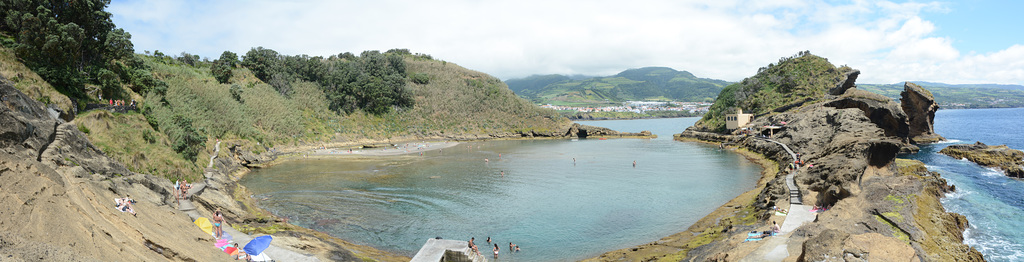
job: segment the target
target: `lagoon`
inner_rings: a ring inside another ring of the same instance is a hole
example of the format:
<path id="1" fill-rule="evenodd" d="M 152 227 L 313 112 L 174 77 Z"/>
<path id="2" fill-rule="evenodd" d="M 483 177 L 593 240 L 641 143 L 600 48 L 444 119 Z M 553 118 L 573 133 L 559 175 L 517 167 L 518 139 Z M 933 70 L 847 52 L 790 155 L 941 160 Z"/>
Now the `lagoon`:
<path id="1" fill-rule="evenodd" d="M 672 141 L 672 135 L 695 123 L 697 118 L 590 121 L 580 123 L 630 132 L 649 130 L 658 135 L 658 139 L 635 139 L 523 140 L 468 142 L 446 149 L 396 156 L 353 156 L 289 161 L 269 168 L 254 170 L 240 181 L 252 192 L 259 206 L 289 219 L 291 223 L 327 233 L 349 241 L 412 256 L 429 237 L 466 240 L 474 236 L 482 252 L 490 258 L 486 237 L 492 237 L 502 250 L 500 261 L 571 261 L 599 255 L 604 252 L 651 242 L 685 229 L 729 200 L 754 187 L 762 168 L 737 154 L 710 145 Z M 512 255 L 507 252 L 509 241 L 518 244 L 523 251 Z"/>

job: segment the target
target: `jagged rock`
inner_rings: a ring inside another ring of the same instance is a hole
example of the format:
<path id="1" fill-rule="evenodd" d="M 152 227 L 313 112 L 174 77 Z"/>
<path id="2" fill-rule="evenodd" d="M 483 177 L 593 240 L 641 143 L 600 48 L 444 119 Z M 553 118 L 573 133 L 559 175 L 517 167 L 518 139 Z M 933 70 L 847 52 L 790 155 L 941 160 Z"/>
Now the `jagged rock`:
<path id="1" fill-rule="evenodd" d="M 839 109 L 852 108 L 858 108 L 874 123 L 885 132 L 885 136 L 905 138 L 909 133 L 909 127 L 907 123 L 908 118 L 899 105 L 886 97 L 863 90 L 852 90 L 847 92 L 841 97 L 837 99 L 826 103 L 825 106 L 834 107 Z"/>
<path id="2" fill-rule="evenodd" d="M 904 90 L 901 94 L 901 107 L 908 117 L 909 130 L 908 137 L 914 143 L 934 143 L 945 139 L 934 132 L 933 126 L 935 113 L 939 108 L 932 94 L 927 90 L 911 82 L 905 82 Z"/>
<path id="3" fill-rule="evenodd" d="M 566 132 L 563 136 L 568 137 L 575 137 L 584 138 L 592 136 L 599 137 L 653 137 L 650 131 L 643 131 L 639 133 L 620 132 L 612 130 L 608 128 L 591 126 L 574 123 Z"/>
<path id="4" fill-rule="evenodd" d="M 53 138 L 58 121 L 42 107 L 40 103 L 32 99 L 15 88 L 5 79 L 0 78 L 0 103 L 4 104 L 0 108 L 0 144 L 0 148 L 4 148 L 8 154 L 14 154 L 24 158 L 38 160 L 41 154 Z"/>
<path id="5" fill-rule="evenodd" d="M 839 84 L 829 90 L 830 95 L 840 95 L 844 94 L 848 90 L 852 88 L 856 88 L 855 82 L 861 71 L 855 69 L 846 73 L 841 81 L 839 81 Z"/>
<path id="6" fill-rule="evenodd" d="M 1010 148 L 1005 145 L 989 146 L 980 142 L 973 144 L 958 144 L 949 146 L 939 151 L 939 153 L 945 154 L 955 158 L 965 158 L 973 162 L 983 166 L 1001 168 L 1007 176 L 1019 178 L 1024 178 L 1024 152 Z"/>

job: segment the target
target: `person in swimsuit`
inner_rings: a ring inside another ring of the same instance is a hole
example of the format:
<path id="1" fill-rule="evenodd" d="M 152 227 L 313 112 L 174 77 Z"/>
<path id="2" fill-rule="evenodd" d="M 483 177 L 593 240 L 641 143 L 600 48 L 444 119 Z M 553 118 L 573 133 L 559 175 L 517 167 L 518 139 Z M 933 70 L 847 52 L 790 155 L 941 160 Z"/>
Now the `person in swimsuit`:
<path id="1" fill-rule="evenodd" d="M 497 259 L 498 257 L 499 252 L 499 248 L 497 244 L 495 242 L 493 250 L 494 254 L 494 258 Z"/>
<path id="2" fill-rule="evenodd" d="M 217 208 L 214 213 L 213 218 L 214 222 L 213 224 L 215 232 L 215 236 L 218 240 L 219 239 L 223 236 L 222 224 L 224 221 L 224 219 L 221 211 L 220 208 Z"/>

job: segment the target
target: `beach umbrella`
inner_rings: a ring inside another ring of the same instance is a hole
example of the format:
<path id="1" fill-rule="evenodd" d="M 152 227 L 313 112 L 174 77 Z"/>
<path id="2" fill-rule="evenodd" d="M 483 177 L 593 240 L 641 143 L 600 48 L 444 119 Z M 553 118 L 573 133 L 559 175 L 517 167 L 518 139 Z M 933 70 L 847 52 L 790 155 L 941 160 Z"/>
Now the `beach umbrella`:
<path id="1" fill-rule="evenodd" d="M 233 256 L 238 254 L 238 249 L 232 246 L 227 246 L 223 251 L 228 254 Z"/>
<path id="2" fill-rule="evenodd" d="M 208 219 L 204 217 L 198 217 L 194 222 L 201 230 L 208 234 L 212 234 L 213 230 L 213 226 L 212 225 Z"/>
<path id="3" fill-rule="evenodd" d="M 269 235 L 265 235 L 263 236 L 257 237 L 253 239 L 248 243 L 247 243 L 243 249 L 246 253 L 254 256 L 262 253 L 265 249 L 269 247 L 272 240 L 272 237 Z"/>

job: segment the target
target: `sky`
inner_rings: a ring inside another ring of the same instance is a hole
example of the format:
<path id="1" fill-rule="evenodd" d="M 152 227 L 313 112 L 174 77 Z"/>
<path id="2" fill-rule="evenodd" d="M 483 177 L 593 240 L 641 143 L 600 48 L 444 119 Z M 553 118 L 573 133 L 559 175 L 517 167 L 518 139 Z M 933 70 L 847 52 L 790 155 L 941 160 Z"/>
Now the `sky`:
<path id="1" fill-rule="evenodd" d="M 506 80 L 540 74 L 608 76 L 632 68 L 663 66 L 688 71 L 698 76 L 737 82 L 756 73 L 757 69 L 804 50 L 828 59 L 837 66 L 848 65 L 862 71 L 858 83 L 885 84 L 907 81 L 923 81 L 962 84 L 975 83 L 1024 84 L 1024 34 L 1019 33 L 1024 22 L 1024 1 L 990 0 L 934 1 L 741 0 L 535 1 L 438 0 L 426 1 L 272 0 L 218 1 L 113 0 L 108 9 L 115 24 L 131 33 L 136 52 L 158 50 L 171 56 L 185 52 L 216 60 L 224 50 L 242 55 L 258 45 L 288 55 L 330 56 L 341 53 L 404 48 Z"/>

